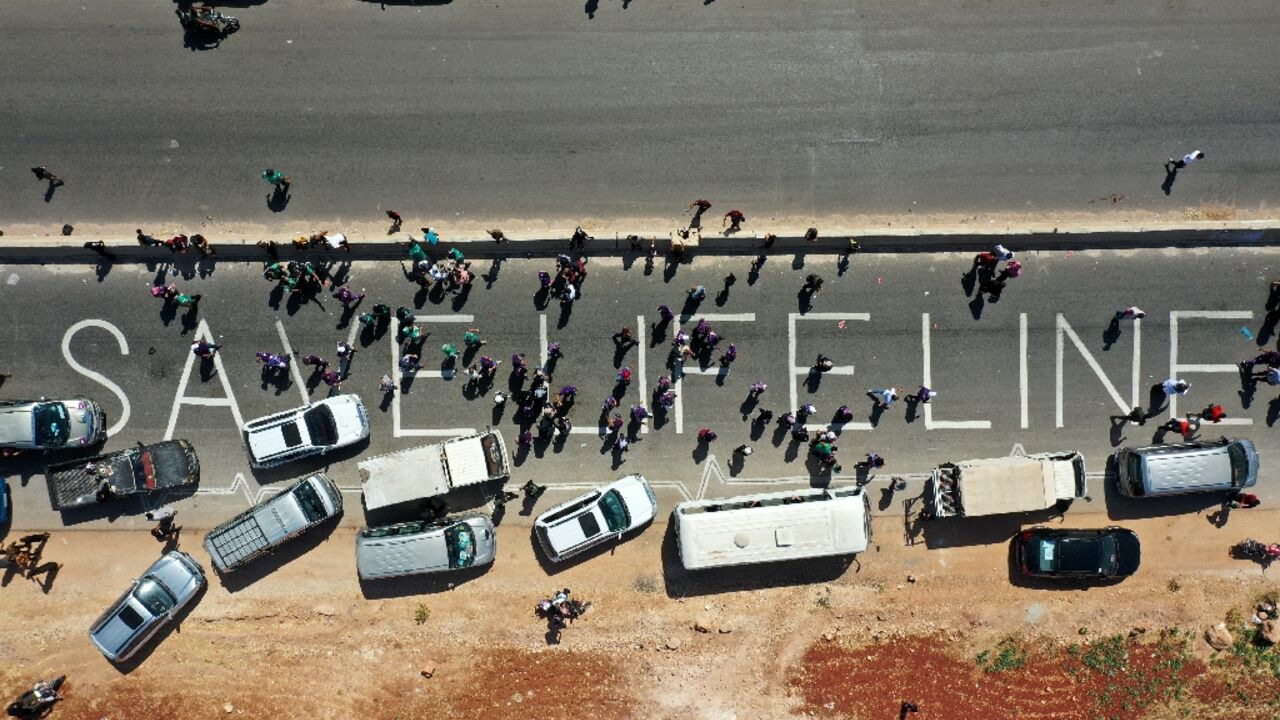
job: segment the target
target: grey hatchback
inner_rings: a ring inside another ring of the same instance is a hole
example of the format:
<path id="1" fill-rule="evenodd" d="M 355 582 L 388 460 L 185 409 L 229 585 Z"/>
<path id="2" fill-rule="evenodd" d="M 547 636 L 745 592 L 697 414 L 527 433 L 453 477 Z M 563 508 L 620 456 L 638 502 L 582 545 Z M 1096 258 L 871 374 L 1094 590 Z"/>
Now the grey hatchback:
<path id="1" fill-rule="evenodd" d="M 155 561 L 131 587 L 94 622 L 89 632 L 91 640 L 107 659 L 113 662 L 121 662 L 128 659 L 150 638 L 186 606 L 206 584 L 203 568 L 185 552 L 172 550 Z"/>

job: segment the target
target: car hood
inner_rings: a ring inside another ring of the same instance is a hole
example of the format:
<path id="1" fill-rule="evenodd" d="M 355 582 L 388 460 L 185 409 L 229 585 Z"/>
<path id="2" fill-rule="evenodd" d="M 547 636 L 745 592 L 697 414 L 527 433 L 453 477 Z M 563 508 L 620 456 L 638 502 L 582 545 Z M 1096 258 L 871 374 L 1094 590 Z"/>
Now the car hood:
<path id="1" fill-rule="evenodd" d="M 153 564 L 146 574 L 162 582 L 174 595 L 178 605 L 184 604 L 204 583 L 203 572 L 195 561 L 177 551 L 171 551 Z"/>
<path id="2" fill-rule="evenodd" d="M 495 529 L 489 517 L 485 516 L 468 517 L 466 521 L 471 527 L 475 536 L 475 556 L 471 567 L 478 567 L 492 563 L 496 556 L 497 539 Z"/>
<path id="3" fill-rule="evenodd" d="M 332 399 L 327 403 L 332 413 L 337 430 L 337 437 L 336 446 L 341 446 L 353 443 L 363 438 L 368 434 L 368 430 L 363 405 L 359 397 L 355 395 L 341 395 Z"/>
<path id="4" fill-rule="evenodd" d="M 627 530 L 639 527 L 653 520 L 657 511 L 657 507 L 646 488 L 647 482 L 639 476 L 630 476 L 616 483 L 614 487 L 622 497 L 630 516 L 631 523 Z"/>
<path id="5" fill-rule="evenodd" d="M 1135 533 L 1128 531 L 1116 533 L 1117 549 L 1117 564 L 1116 575 L 1125 576 L 1134 574 L 1140 566 L 1141 554 L 1140 542 L 1138 537 Z"/>
<path id="6" fill-rule="evenodd" d="M 155 617 L 139 602 L 133 597 L 132 587 L 125 597 L 121 598 L 91 631 L 91 638 L 101 651 L 111 659 L 117 659 L 125 653 L 135 637 L 146 632 L 155 621 Z M 122 613 L 131 610 L 143 619 L 138 628 L 131 628 L 122 618 Z"/>

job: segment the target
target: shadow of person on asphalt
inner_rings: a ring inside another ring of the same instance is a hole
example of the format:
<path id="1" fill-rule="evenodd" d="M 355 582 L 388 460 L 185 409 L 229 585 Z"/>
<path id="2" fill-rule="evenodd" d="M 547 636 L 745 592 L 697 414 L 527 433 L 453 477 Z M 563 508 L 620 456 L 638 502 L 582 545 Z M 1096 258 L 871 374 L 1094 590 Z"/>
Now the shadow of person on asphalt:
<path id="1" fill-rule="evenodd" d="M 282 212 L 286 209 L 291 197 L 288 191 L 282 186 L 277 186 L 271 193 L 266 196 L 266 201 L 268 209 L 274 213 L 278 213 Z"/>
<path id="2" fill-rule="evenodd" d="M 595 13 L 599 7 L 599 0 L 587 0 L 584 10 L 589 19 L 594 19 Z"/>
<path id="3" fill-rule="evenodd" d="M 1177 169 L 1170 166 L 1166 168 L 1166 173 L 1161 189 L 1166 196 L 1170 195 L 1174 183 L 1177 175 Z"/>
<path id="4" fill-rule="evenodd" d="M 1102 351 L 1109 351 L 1113 345 L 1117 342 L 1121 335 L 1120 319 L 1120 315 L 1114 315 L 1102 335 L 1103 344 Z"/>

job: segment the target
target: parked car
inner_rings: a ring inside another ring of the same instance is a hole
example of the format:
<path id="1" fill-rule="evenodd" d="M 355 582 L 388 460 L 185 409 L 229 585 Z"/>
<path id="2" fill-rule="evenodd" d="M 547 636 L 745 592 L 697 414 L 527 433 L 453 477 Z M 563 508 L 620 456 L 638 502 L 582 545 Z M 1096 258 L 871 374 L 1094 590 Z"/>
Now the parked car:
<path id="1" fill-rule="evenodd" d="M 203 568 L 185 552 L 173 550 L 157 559 L 130 588 L 93 623 L 90 630 L 90 639 L 109 661 L 116 662 L 125 661 L 180 612 L 206 584 Z"/>
<path id="2" fill-rule="evenodd" d="M 342 513 L 342 496 L 336 485 L 326 475 L 317 473 L 299 480 L 276 495 L 241 513 L 209 531 L 204 540 L 204 547 L 215 569 L 224 573 L 235 571 L 322 523 Z"/>
<path id="3" fill-rule="evenodd" d="M 356 560 L 360 580 L 369 580 L 419 574 L 454 571 L 491 564 L 496 556 L 496 534 L 491 520 L 487 515 L 471 513 L 436 522 L 420 520 L 385 526 L 359 529 L 356 539 Z"/>
<path id="4" fill-rule="evenodd" d="M 64 400 L 16 400 L 0 401 L 0 447 L 31 450 L 62 450 L 99 444 L 106 439 L 106 414 L 95 401 L 83 397 Z"/>
<path id="5" fill-rule="evenodd" d="M 57 511 L 86 506 L 132 496 L 144 495 L 198 484 L 200 475 L 199 460 L 190 442 L 184 439 L 175 439 L 148 445 L 139 442 L 135 447 L 86 459 L 78 459 L 49 465 L 46 469 L 47 488 L 52 508 Z"/>
<path id="6" fill-rule="evenodd" d="M 650 522 L 658 512 L 656 498 L 647 480 L 642 475 L 632 474 L 547 510 L 535 519 L 534 530 L 548 558 L 553 561 L 563 560 L 606 542 L 617 540 L 625 534 Z"/>
<path id="7" fill-rule="evenodd" d="M 246 424 L 244 434 L 252 468 L 267 468 L 326 452 L 356 443 L 368 437 L 370 427 L 366 409 L 358 395 L 337 395 L 288 411 L 252 421 Z"/>
<path id="8" fill-rule="evenodd" d="M 1120 527 L 1113 526 L 1100 529 L 1056 529 L 1036 527 L 1022 531 L 1013 540 L 1018 568 L 1024 575 L 1046 578 L 1109 579 L 1126 577 L 1133 574 L 1139 568 L 1141 552 L 1139 539 L 1134 532 Z"/>

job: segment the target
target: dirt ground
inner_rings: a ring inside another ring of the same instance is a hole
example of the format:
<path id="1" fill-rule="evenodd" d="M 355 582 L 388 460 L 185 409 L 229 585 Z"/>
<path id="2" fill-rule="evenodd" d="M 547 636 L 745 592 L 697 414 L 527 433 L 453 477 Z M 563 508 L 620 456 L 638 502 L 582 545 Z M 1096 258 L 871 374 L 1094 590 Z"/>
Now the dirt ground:
<path id="1" fill-rule="evenodd" d="M 897 718 L 902 700 L 916 701 L 924 718 L 1270 718 L 1280 716 L 1275 650 L 1247 647 L 1214 654 L 1203 641 L 1204 628 L 1229 617 L 1237 637 L 1248 628 L 1252 602 L 1280 586 L 1256 565 L 1227 557 L 1227 547 L 1244 536 L 1272 539 L 1280 512 L 1236 512 L 1225 528 L 1215 528 L 1201 515 L 1126 521 L 1144 540 L 1143 566 L 1135 577 L 1111 586 L 1060 590 L 1011 584 L 1006 542 L 939 548 L 904 544 L 901 522 L 877 518 L 874 547 L 849 566 L 827 563 L 689 576 L 672 567 L 672 541 L 661 523 L 618 547 L 561 568 L 545 568 L 537 561 L 526 526 L 503 525 L 496 566 L 458 582 L 413 580 L 362 588 L 355 578 L 352 531 L 340 529 L 301 552 L 283 552 L 227 587 L 217 575 L 175 631 L 162 635 L 129 665 L 116 669 L 93 650 L 85 634 L 96 616 L 159 551 L 147 533 L 56 531 L 45 558 L 66 563 L 47 594 L 22 577 L 8 577 L 0 593 L 0 686 L 13 698 L 37 678 L 67 673 L 66 697 L 50 717 L 83 720 L 146 718 L 539 718 L 671 718 L 709 720 L 806 716 L 866 719 Z M 562 586 L 594 605 L 554 643 L 532 610 L 536 601 Z M 182 546 L 208 568 L 199 533 L 186 529 Z"/>

